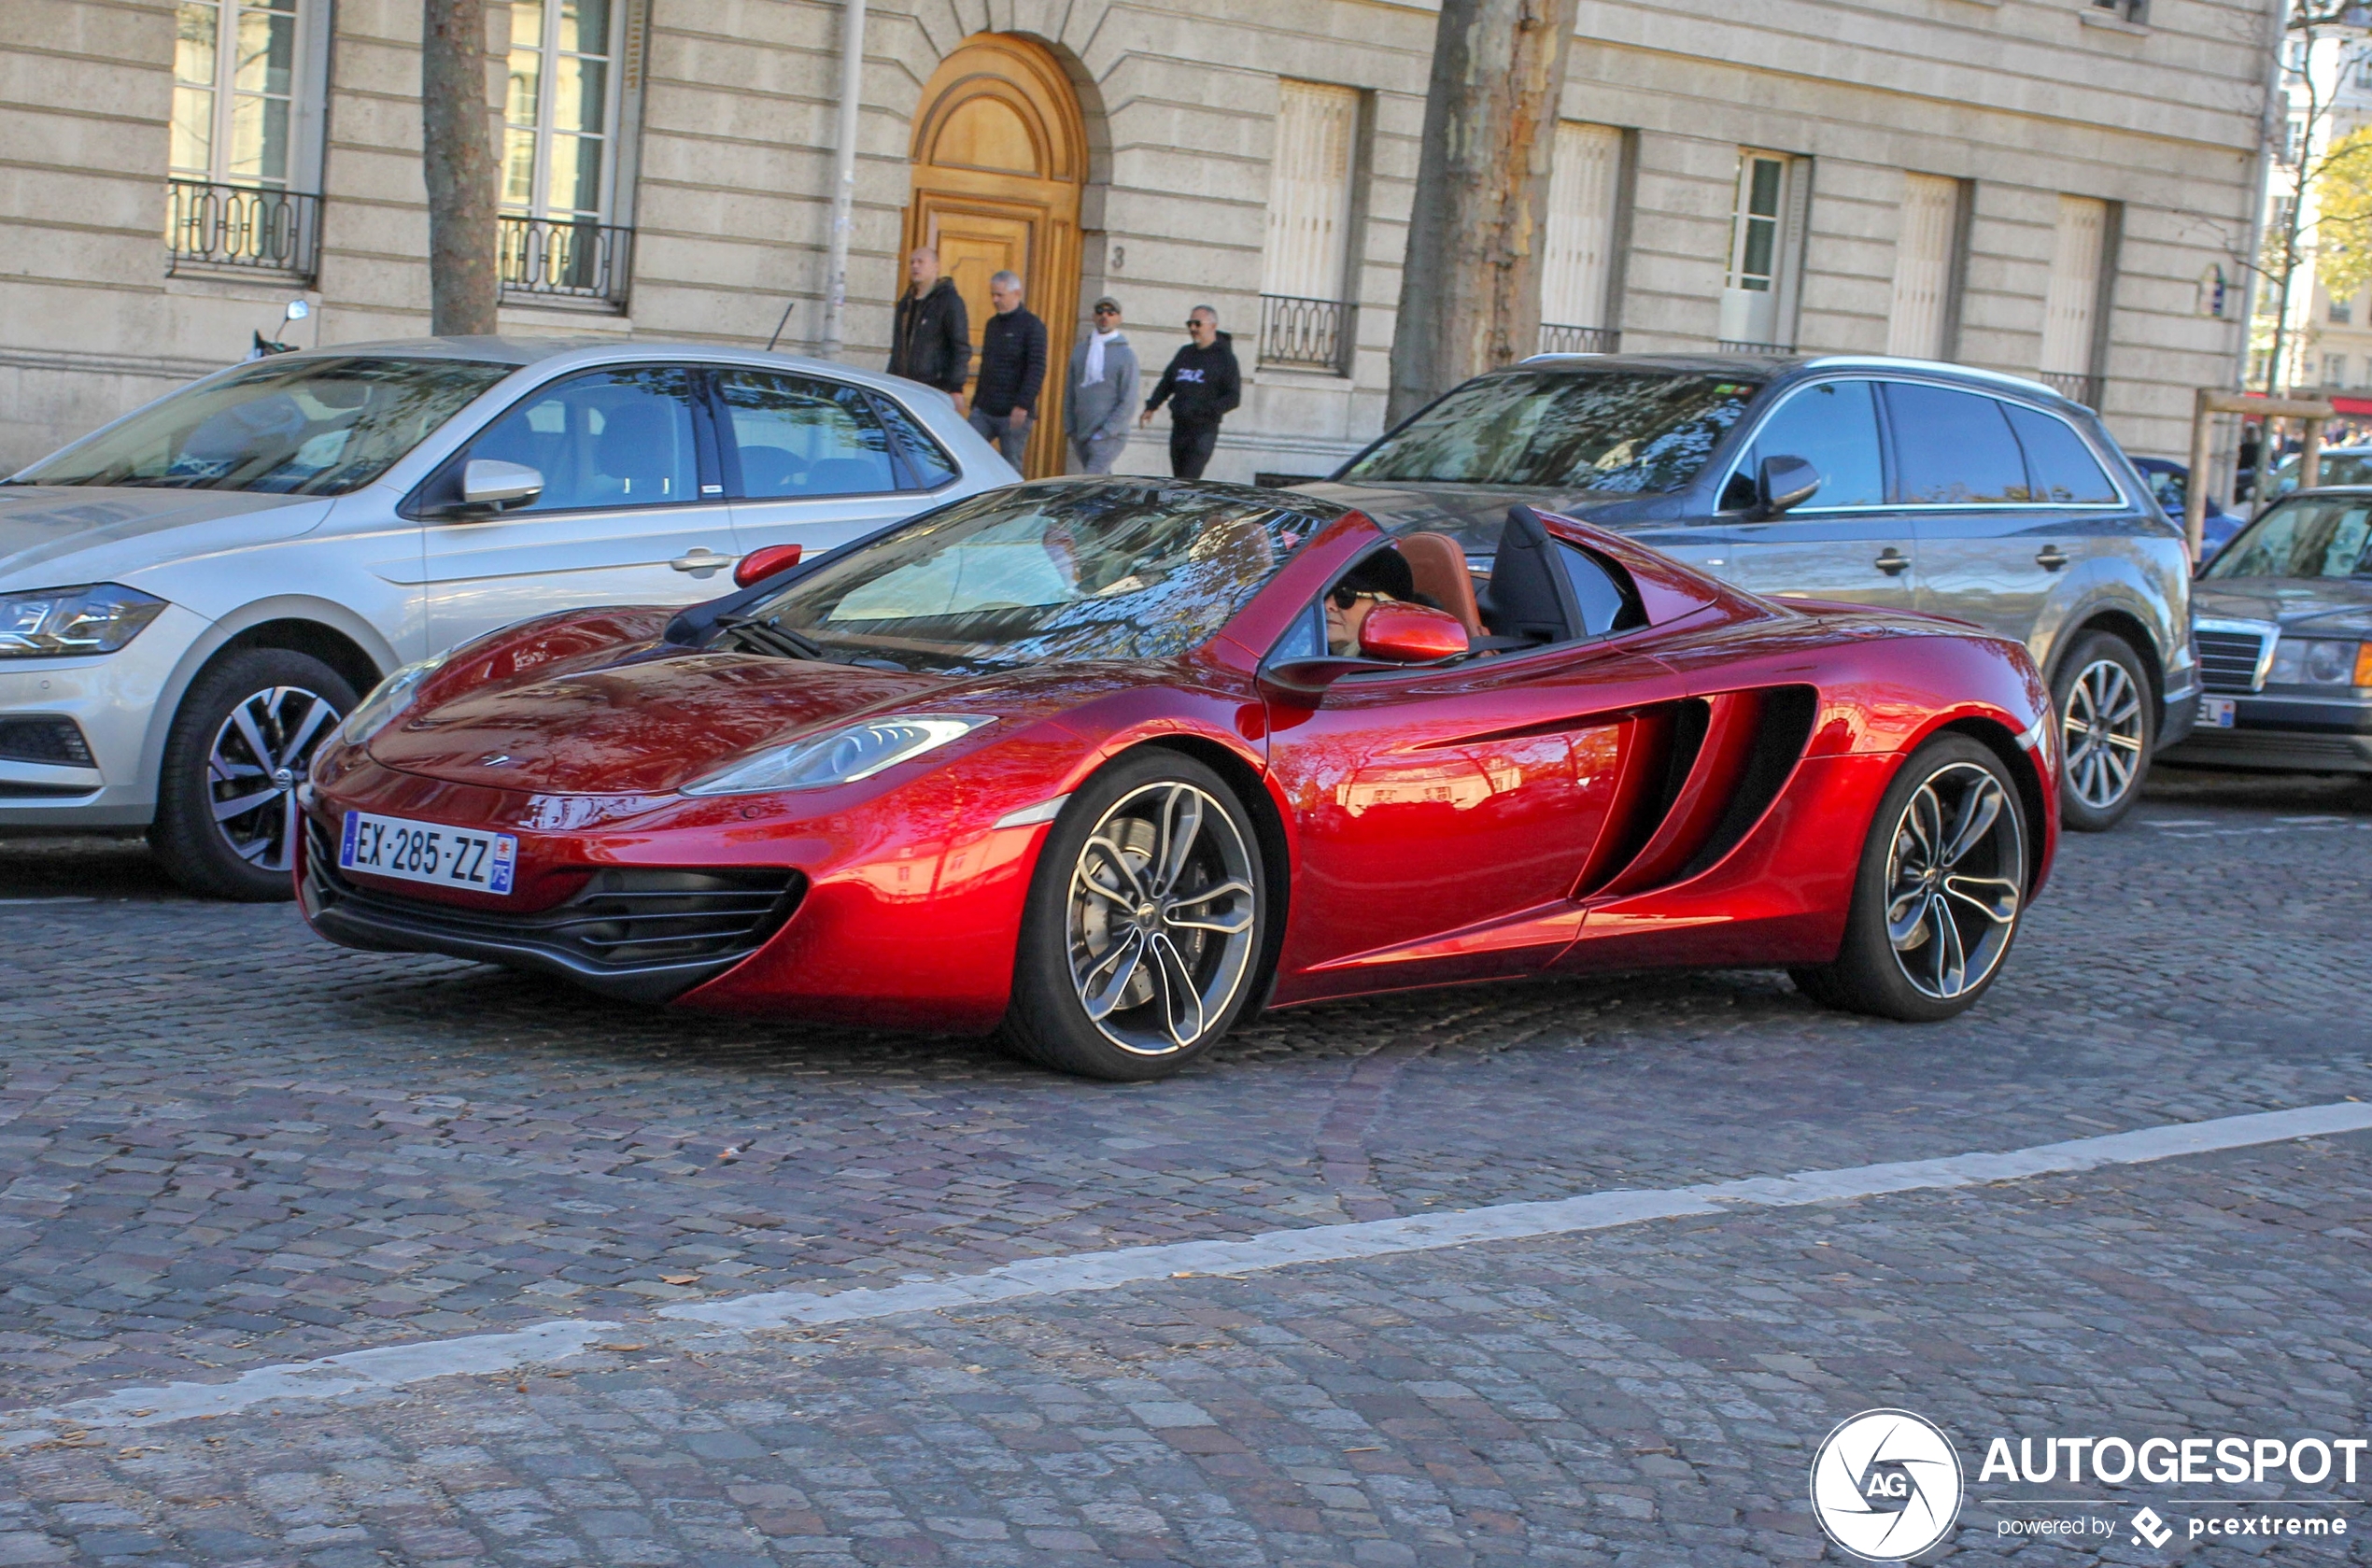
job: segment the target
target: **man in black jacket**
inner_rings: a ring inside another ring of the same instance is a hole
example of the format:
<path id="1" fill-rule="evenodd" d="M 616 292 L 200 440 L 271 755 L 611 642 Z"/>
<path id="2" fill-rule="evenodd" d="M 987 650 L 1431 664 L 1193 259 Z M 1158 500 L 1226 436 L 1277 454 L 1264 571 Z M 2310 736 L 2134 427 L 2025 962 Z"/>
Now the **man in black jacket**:
<path id="1" fill-rule="evenodd" d="M 933 386 L 948 393 L 961 413 L 965 406 L 964 389 L 970 369 L 971 348 L 967 310 L 952 280 L 940 275 L 937 251 L 927 247 L 916 249 L 910 259 L 911 287 L 897 303 L 892 350 L 888 366 L 891 374 Z"/>
<path id="2" fill-rule="evenodd" d="M 1154 411 L 1169 400 L 1171 411 L 1170 454 L 1174 476 L 1199 479 L 1212 455 L 1222 417 L 1240 405 L 1240 372 L 1227 334 L 1218 331 L 1216 310 L 1206 304 L 1193 308 L 1187 322 L 1191 342 L 1177 352 L 1165 371 L 1140 416 L 1140 425 L 1150 424 Z"/>
<path id="3" fill-rule="evenodd" d="M 983 327 L 980 373 L 968 421 L 1017 468 L 1022 462 L 1048 367 L 1050 340 L 1043 321 L 1023 306 L 1023 281 L 1011 271 L 999 271 L 990 278 L 990 294 L 995 312 Z"/>

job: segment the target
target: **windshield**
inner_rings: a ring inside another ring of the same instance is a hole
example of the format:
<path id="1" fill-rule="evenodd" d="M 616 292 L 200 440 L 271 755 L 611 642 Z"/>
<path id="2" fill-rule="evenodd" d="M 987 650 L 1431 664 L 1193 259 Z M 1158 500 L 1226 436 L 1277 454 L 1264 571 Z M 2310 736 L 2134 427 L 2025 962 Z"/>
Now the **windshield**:
<path id="1" fill-rule="evenodd" d="M 1266 504 L 1242 492 L 1170 486 L 1159 481 L 1116 479 L 1009 487 L 942 508 L 797 581 L 774 597 L 744 607 L 744 615 L 813 642 L 830 657 L 886 660 L 913 671 L 962 673 L 1055 661 L 1162 659 L 1208 641 L 1262 587 L 1321 519 Z"/>
<path id="2" fill-rule="evenodd" d="M 1346 481 L 1469 483 L 1637 493 L 1669 491 L 1693 478 L 1759 388 L 1758 383 L 1708 374 L 1609 371 L 1499 374 L 1478 378 L 1456 389 L 1348 465 L 1337 477 Z"/>
<path id="3" fill-rule="evenodd" d="M 2211 562 L 2203 574 L 2211 579 L 2256 577 L 2317 578 L 2372 574 L 2372 495 L 2297 500 L 2279 503 L 2234 539 Z"/>
<path id="4" fill-rule="evenodd" d="M 134 486 L 324 495 L 341 494 L 370 483 L 471 401 L 512 373 L 515 366 L 475 360 L 354 357 L 280 362 L 266 360 L 230 376 L 176 393 L 93 439 L 21 472 L 12 482 L 41 485 Z"/>
<path id="5" fill-rule="evenodd" d="M 2351 451 L 2325 451 L 2321 455 L 2317 477 L 2319 487 L 2372 485 L 2372 453 Z M 2293 455 L 2280 464 L 2276 473 L 2276 492 L 2287 493 L 2297 488 L 2302 468 L 2302 457 Z"/>

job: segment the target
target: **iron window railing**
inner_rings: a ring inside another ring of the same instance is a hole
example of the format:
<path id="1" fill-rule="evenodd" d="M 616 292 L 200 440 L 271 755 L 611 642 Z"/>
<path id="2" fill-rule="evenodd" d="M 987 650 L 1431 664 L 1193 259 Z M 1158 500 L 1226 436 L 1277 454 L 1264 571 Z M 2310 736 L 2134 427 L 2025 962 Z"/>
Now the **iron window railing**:
<path id="1" fill-rule="evenodd" d="M 1537 352 L 1543 354 L 1612 354 L 1618 351 L 1620 337 L 1619 329 L 1578 326 L 1543 322 L 1540 328 Z"/>
<path id="2" fill-rule="evenodd" d="M 1787 356 L 1796 352 L 1793 345 L 1741 340 L 1718 340 L 1718 350 L 1724 353 L 1758 356 Z"/>
<path id="3" fill-rule="evenodd" d="M 512 298 L 583 300 L 622 307 L 629 276 L 633 229 L 576 219 L 530 218 L 504 213 L 500 219 L 499 276 L 504 294 Z"/>
<path id="4" fill-rule="evenodd" d="M 276 274 L 309 280 L 317 267 L 321 198 L 318 193 L 179 178 L 168 180 L 169 216 L 167 227 L 168 275 L 210 268 Z"/>
<path id="5" fill-rule="evenodd" d="M 2038 378 L 2065 398 L 2097 411 L 2103 392 L 2103 377 L 2094 374 L 2064 372 L 2042 372 Z"/>
<path id="6" fill-rule="evenodd" d="M 1345 302 L 1263 294 L 1259 364 L 1266 366 L 1321 370 L 1338 374 L 1348 374 L 1356 306 Z"/>

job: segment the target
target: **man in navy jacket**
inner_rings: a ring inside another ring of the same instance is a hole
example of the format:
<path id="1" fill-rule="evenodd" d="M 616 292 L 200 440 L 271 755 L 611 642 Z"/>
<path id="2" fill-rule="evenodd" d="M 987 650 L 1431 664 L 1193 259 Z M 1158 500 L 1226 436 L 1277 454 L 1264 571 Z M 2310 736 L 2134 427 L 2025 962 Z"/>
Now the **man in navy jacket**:
<path id="1" fill-rule="evenodd" d="M 1140 416 L 1140 424 L 1150 424 L 1154 411 L 1167 400 L 1171 413 L 1170 453 L 1174 476 L 1199 479 L 1213 453 L 1222 417 L 1240 405 L 1241 377 L 1229 335 L 1219 331 L 1216 311 L 1208 305 L 1197 305 L 1191 311 L 1187 323 L 1191 340 L 1169 362 Z"/>

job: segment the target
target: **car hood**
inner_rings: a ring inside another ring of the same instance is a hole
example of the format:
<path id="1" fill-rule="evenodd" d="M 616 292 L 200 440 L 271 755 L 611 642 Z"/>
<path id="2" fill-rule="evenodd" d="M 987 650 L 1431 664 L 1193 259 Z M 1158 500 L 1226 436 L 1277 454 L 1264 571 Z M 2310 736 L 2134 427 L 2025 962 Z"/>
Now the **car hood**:
<path id="1" fill-rule="evenodd" d="M 2372 581 L 2350 579 L 2246 578 L 2199 581 L 2193 584 L 2192 601 L 2195 616 L 2274 622 L 2288 635 L 2372 637 Z"/>
<path id="2" fill-rule="evenodd" d="M 0 488 L 0 588 L 36 588 L 98 581 L 128 581 L 146 569 L 188 556 L 297 536 L 317 526 L 330 504 L 322 498 L 247 492 L 169 488 L 11 485 Z M 158 537 L 179 530 L 187 537 L 169 541 Z"/>
<path id="3" fill-rule="evenodd" d="M 1294 490 L 1363 512 L 1387 532 L 1398 535 L 1419 531 L 1439 532 L 1452 537 L 1470 554 L 1488 557 L 1494 552 L 1510 506 L 1520 504 L 1567 516 L 1583 516 L 1591 508 L 1633 499 L 1599 492 L 1524 487 L 1452 484 L 1370 485 L 1329 480 L 1301 484 Z"/>

